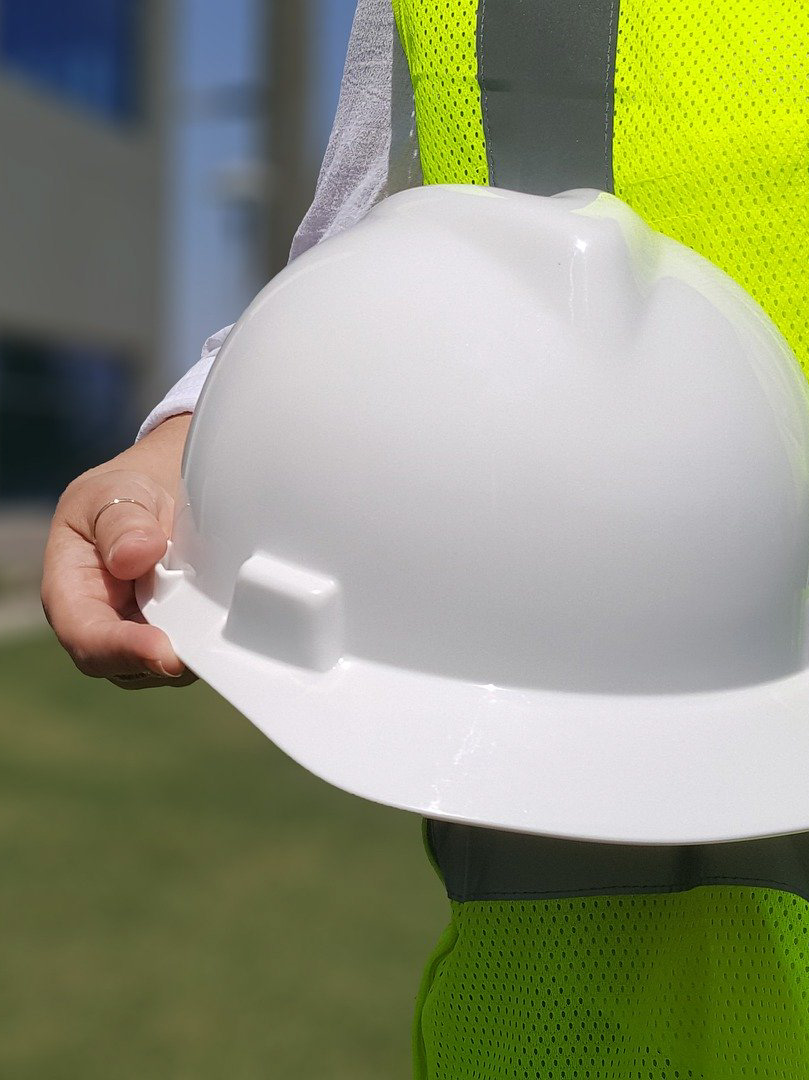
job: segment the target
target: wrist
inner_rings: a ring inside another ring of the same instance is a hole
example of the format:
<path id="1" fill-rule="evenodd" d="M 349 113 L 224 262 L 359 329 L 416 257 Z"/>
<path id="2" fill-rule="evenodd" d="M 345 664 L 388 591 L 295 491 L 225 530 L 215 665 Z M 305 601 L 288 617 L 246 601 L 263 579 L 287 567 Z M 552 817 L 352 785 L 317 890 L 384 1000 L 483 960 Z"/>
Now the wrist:
<path id="1" fill-rule="evenodd" d="M 192 417 L 190 412 L 169 417 L 137 442 L 106 462 L 88 471 L 79 480 L 110 472 L 123 470 L 141 473 L 158 483 L 173 497 L 179 481 L 183 449 Z"/>

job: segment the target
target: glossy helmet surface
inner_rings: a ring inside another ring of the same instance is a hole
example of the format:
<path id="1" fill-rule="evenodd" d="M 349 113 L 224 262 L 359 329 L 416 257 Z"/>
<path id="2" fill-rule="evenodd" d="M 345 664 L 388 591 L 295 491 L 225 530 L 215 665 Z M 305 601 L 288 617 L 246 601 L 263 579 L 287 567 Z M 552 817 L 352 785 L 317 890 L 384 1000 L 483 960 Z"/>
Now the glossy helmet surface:
<path id="1" fill-rule="evenodd" d="M 392 196 L 354 228 L 308 251 L 270 283 L 242 316 L 222 349 L 202 395 L 188 443 L 172 551 L 141 594 L 146 617 L 167 630 L 179 655 L 296 760 L 335 785 L 377 801 L 439 818 L 543 834 L 620 842 L 697 843 L 809 829 L 809 688 L 805 627 L 809 545 L 809 413 L 806 381 L 782 336 L 749 294 L 705 258 L 652 230 L 619 198 L 587 189 L 544 198 L 476 187 L 430 187 Z"/>

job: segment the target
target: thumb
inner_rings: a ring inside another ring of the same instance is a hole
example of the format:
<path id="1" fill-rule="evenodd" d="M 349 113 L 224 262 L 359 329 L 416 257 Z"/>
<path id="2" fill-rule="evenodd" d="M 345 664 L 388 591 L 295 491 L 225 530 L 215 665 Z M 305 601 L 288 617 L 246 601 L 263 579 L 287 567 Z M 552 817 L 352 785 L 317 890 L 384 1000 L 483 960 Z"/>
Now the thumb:
<path id="1" fill-rule="evenodd" d="M 134 580 L 148 572 L 165 553 L 171 520 L 172 499 L 161 487 L 149 478 L 137 478 L 132 474 L 109 474 L 87 502 L 88 537 L 95 545 L 108 571 L 115 577 L 122 580 Z"/>

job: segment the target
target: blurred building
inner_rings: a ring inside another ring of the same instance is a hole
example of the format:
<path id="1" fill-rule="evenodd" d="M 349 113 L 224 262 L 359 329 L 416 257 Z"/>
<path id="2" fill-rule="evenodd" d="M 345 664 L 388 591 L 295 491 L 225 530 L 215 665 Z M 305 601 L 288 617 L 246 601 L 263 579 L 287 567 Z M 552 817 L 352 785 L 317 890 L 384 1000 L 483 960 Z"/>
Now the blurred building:
<path id="1" fill-rule="evenodd" d="M 160 354 L 163 278 L 162 209 L 164 194 L 166 67 L 169 4 L 163 0 L 0 0 L 0 384 L 0 511 L 39 500 L 47 506 L 73 476 L 130 443 L 138 420 L 155 396 L 155 365 Z"/>
<path id="2" fill-rule="evenodd" d="M 0 535 L 0 635 L 8 598 L 21 586 L 32 596 L 52 503 L 70 479 L 130 444 L 143 418 L 182 372 L 195 362 L 205 336 L 235 319 L 285 255 L 293 229 L 311 197 L 335 106 L 355 0 L 182 0 L 0 0 Z"/>
<path id="3" fill-rule="evenodd" d="M 285 262 L 293 233 L 311 199 L 338 99 L 340 81 L 356 0 L 198 0 L 176 0 L 180 27 L 175 48 L 178 109 L 172 145 L 173 179 L 170 192 L 172 247 L 169 270 L 171 282 L 165 372 L 166 388 L 195 361 L 205 337 L 236 319 L 251 298 Z"/>

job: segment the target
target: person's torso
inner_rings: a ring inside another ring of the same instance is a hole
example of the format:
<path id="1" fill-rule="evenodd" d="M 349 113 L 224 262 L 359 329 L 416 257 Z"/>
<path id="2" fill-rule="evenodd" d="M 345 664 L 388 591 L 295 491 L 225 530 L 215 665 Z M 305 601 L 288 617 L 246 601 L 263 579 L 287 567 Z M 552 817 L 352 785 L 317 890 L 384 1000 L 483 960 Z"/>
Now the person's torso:
<path id="1" fill-rule="evenodd" d="M 804 265 L 809 245 L 809 2 L 790 0 L 588 0 L 393 0 L 397 23 L 411 73 L 424 182 L 487 184 L 544 195 L 582 186 L 615 192 L 652 226 L 711 259 L 753 295 L 785 336 L 805 370 L 809 370 L 809 275 Z M 444 1080 L 670 1077 L 789 1079 L 809 1073 L 809 837 L 804 836 L 709 847 L 646 849 L 583 844 L 428 822 L 428 848 L 452 900 L 453 920 L 425 975 L 414 1035 L 417 1077 Z"/>

